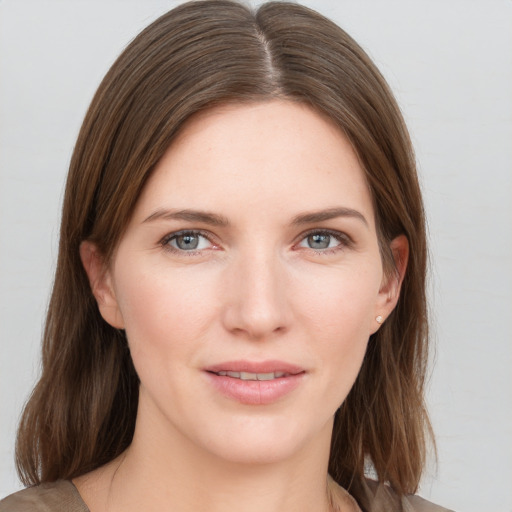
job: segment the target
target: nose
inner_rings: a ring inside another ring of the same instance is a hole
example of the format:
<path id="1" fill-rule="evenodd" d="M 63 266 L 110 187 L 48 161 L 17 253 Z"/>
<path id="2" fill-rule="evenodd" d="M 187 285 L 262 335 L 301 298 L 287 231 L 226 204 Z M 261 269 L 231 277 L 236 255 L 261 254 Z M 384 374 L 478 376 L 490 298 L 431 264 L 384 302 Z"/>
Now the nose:
<path id="1" fill-rule="evenodd" d="M 223 321 L 226 329 L 235 334 L 253 340 L 264 340 L 285 332 L 289 329 L 292 317 L 289 299 L 289 288 L 287 282 L 285 269 L 277 256 L 262 251 L 258 253 L 242 254 L 226 269 L 227 274 L 224 284 L 224 304 Z"/>

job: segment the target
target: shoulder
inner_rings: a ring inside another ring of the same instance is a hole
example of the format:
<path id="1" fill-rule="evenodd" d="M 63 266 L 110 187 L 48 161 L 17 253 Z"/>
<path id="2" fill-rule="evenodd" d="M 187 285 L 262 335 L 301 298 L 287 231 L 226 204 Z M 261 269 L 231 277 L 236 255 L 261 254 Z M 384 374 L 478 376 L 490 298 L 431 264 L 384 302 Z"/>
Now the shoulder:
<path id="1" fill-rule="evenodd" d="M 89 512 L 87 507 L 81 498 L 76 488 L 73 483 L 67 480 L 60 480 L 56 482 L 46 483 L 25 489 L 9 496 L 0 501 L 0 512 Z"/>
<path id="2" fill-rule="evenodd" d="M 388 485 L 380 484 L 371 480 L 366 480 L 364 485 L 366 494 L 368 501 L 372 505 L 368 508 L 373 512 L 387 512 L 391 510 L 400 510 L 404 512 L 453 512 L 446 508 L 435 504 L 416 495 L 406 495 L 399 498 L 393 490 Z"/>
<path id="3" fill-rule="evenodd" d="M 435 504 L 419 496 L 415 495 L 410 495 L 403 498 L 403 506 L 404 512 L 453 512 L 453 511 L 444 507 Z"/>

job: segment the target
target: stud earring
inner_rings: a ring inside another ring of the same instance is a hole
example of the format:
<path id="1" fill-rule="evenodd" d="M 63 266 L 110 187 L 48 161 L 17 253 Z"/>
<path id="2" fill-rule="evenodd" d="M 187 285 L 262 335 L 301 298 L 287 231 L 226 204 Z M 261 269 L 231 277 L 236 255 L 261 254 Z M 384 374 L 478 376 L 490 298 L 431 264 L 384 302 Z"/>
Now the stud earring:
<path id="1" fill-rule="evenodd" d="M 382 324 L 383 322 L 383 317 L 380 315 L 378 315 L 375 320 L 378 322 L 376 323 Z"/>

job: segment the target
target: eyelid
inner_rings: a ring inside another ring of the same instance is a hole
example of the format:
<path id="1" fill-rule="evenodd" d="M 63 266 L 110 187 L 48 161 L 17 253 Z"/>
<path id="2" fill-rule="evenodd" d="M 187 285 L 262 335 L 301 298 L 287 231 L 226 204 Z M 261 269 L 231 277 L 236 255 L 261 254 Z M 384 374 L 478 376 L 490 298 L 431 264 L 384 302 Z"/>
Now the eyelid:
<path id="1" fill-rule="evenodd" d="M 181 229 L 181 230 L 170 232 L 160 239 L 158 245 L 162 247 L 166 250 L 173 253 L 183 255 L 196 255 L 204 251 L 214 249 L 219 249 L 219 244 L 215 241 L 215 237 L 211 232 L 200 229 Z M 300 247 L 297 249 L 306 250 L 318 254 L 327 254 L 342 250 L 353 245 L 354 241 L 346 232 L 325 228 L 313 228 L 301 233 L 293 244 L 293 248 L 297 248 L 298 244 L 309 236 L 316 234 L 328 235 L 333 237 L 341 243 L 335 247 L 320 249 L 316 249 L 305 247 Z M 199 249 L 183 250 L 172 246 L 168 243 L 173 239 L 188 234 L 204 237 L 212 245 L 207 248 Z"/>
<path id="2" fill-rule="evenodd" d="M 200 229 L 183 229 L 171 232 L 162 237 L 158 243 L 162 247 L 166 250 L 173 253 L 183 255 L 196 255 L 206 250 L 216 249 L 220 246 L 214 240 L 214 236 L 210 232 Z M 172 246 L 168 243 L 179 236 L 190 235 L 200 236 L 206 239 L 211 245 L 211 247 L 200 249 L 183 250 Z"/>
<path id="3" fill-rule="evenodd" d="M 300 249 L 304 249 L 319 254 L 326 254 L 342 250 L 353 245 L 354 243 L 353 239 L 346 232 L 325 228 L 313 228 L 304 232 L 303 232 L 297 237 L 296 241 L 293 245 L 295 247 L 307 237 L 316 234 L 322 234 L 332 236 L 341 243 L 337 246 L 332 248 L 316 249 L 305 247 L 300 247 Z"/>

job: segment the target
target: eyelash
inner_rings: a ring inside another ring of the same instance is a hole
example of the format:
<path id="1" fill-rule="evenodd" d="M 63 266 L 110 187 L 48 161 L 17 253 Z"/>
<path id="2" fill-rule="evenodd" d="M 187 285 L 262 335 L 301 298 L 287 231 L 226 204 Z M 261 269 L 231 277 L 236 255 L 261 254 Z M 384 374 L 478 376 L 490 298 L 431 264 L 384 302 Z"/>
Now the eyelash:
<path id="1" fill-rule="evenodd" d="M 316 249 L 308 247 L 300 247 L 313 253 L 313 254 L 322 256 L 329 255 L 336 253 L 352 246 L 353 242 L 352 238 L 344 232 L 326 229 L 313 229 L 309 231 L 301 234 L 298 241 L 294 246 L 295 247 L 309 237 L 315 235 L 326 235 L 332 237 L 340 243 L 334 247 L 321 249 Z"/>
<path id="2" fill-rule="evenodd" d="M 294 249 L 299 246 L 297 250 L 304 249 L 311 252 L 316 255 L 327 255 L 332 254 L 350 247 L 354 244 L 350 236 L 342 232 L 325 229 L 313 229 L 309 231 L 301 234 L 297 242 L 293 244 Z M 185 236 L 201 237 L 207 240 L 214 248 L 216 245 L 212 240 L 212 235 L 208 232 L 200 230 L 181 230 L 181 231 L 170 233 L 163 238 L 159 243 L 165 250 L 175 254 L 190 256 L 194 256 L 200 254 L 206 248 L 186 250 L 174 247 L 169 243 L 179 237 Z M 332 237 L 340 243 L 334 247 L 321 249 L 316 249 L 309 247 L 302 247 L 298 245 L 309 237 L 314 235 L 322 235 Z"/>
<path id="3" fill-rule="evenodd" d="M 206 249 L 198 249 L 186 250 L 174 247 L 169 243 L 174 240 L 175 240 L 179 237 L 186 236 L 201 237 L 207 240 L 213 247 L 215 244 L 212 240 L 212 235 L 207 232 L 199 230 L 182 230 L 180 231 L 171 233 L 165 236 L 159 243 L 165 250 L 175 254 L 183 255 L 188 256 L 193 256 L 199 254 Z"/>

